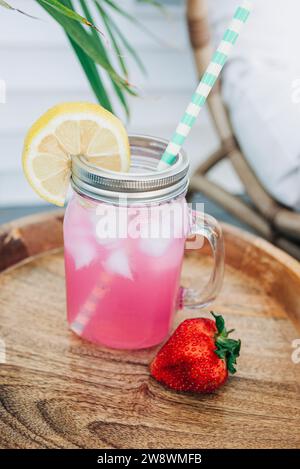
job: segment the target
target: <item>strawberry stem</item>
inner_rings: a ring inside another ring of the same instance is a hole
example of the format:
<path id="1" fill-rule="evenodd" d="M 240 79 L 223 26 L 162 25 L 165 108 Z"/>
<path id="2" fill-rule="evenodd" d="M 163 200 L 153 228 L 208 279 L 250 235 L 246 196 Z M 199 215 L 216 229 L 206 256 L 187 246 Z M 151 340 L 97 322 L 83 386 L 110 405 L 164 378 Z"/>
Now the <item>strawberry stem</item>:
<path id="1" fill-rule="evenodd" d="M 237 371 L 235 367 L 237 358 L 240 354 L 241 342 L 242 341 L 229 338 L 228 335 L 234 331 L 234 329 L 227 331 L 225 326 L 225 322 L 222 316 L 211 312 L 216 322 L 217 332 L 215 336 L 215 341 L 217 348 L 215 352 L 218 356 L 220 358 L 226 361 L 227 367 L 229 372 L 233 374 Z"/>

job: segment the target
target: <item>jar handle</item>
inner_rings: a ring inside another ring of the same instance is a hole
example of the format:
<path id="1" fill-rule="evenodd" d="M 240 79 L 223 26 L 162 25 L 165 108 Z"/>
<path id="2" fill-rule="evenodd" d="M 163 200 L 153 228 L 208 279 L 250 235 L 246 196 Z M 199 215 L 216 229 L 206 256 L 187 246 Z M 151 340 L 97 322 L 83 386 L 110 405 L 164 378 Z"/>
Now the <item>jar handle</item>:
<path id="1" fill-rule="evenodd" d="M 220 224 L 212 217 L 197 211 L 191 210 L 191 230 L 188 236 L 195 235 L 196 240 L 199 235 L 207 239 L 211 248 L 214 260 L 213 268 L 208 282 L 204 287 L 199 290 L 184 288 L 182 292 L 183 296 L 183 305 L 189 308 L 201 308 L 206 306 L 212 302 L 217 296 L 222 286 L 224 273 L 224 245 L 222 231 Z M 199 243 L 196 241 L 191 242 L 187 241 L 190 245 L 188 250 L 200 249 Z M 201 248 L 203 243 L 201 241 Z"/>

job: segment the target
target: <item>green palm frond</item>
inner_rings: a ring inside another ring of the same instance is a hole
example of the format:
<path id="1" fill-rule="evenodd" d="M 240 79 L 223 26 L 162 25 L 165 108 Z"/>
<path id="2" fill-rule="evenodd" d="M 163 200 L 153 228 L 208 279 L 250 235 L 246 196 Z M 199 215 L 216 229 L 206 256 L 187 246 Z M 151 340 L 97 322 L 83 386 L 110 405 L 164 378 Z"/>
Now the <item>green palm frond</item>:
<path id="1" fill-rule="evenodd" d="M 102 3 L 106 3 L 111 9 L 115 11 L 128 20 L 140 29 L 146 34 L 156 41 L 161 45 L 164 41 L 163 39 L 158 37 L 149 29 L 136 17 L 129 13 L 121 6 L 114 0 L 101 0 Z M 139 0 L 139 3 L 143 3 L 147 4 L 156 5 L 154 6 L 160 5 L 162 11 L 165 11 L 164 7 L 158 2 L 154 2 L 150 0 Z M 94 2 L 99 4 L 99 0 L 94 0 Z"/>
<path id="2" fill-rule="evenodd" d="M 111 18 L 104 8 L 100 6 L 99 2 L 96 2 L 96 7 L 99 11 L 102 17 L 109 35 L 114 37 L 115 41 L 117 41 L 117 36 L 122 43 L 123 47 L 133 58 L 143 73 L 145 74 L 146 70 L 144 65 L 139 56 L 133 48 L 114 20 Z M 122 49 L 119 46 L 119 55 L 121 58 L 121 53 Z"/>
<path id="3" fill-rule="evenodd" d="M 89 57 L 88 55 L 84 53 L 82 49 L 75 43 L 69 35 L 68 38 L 73 49 L 78 58 L 79 61 L 90 83 L 90 85 L 94 93 L 98 100 L 105 108 L 111 112 L 113 112 L 113 108 L 102 81 L 100 73 L 95 64 Z"/>
<path id="4" fill-rule="evenodd" d="M 159 8 L 163 11 L 165 12 L 165 8 L 164 5 L 162 5 L 159 1 L 155 0 L 137 0 L 138 3 L 144 3 L 148 4 L 147 3 L 151 5 Z"/>
<path id="5" fill-rule="evenodd" d="M 102 74 L 106 75 L 109 79 L 113 90 L 126 115 L 129 116 L 129 109 L 127 99 L 127 95 L 136 95 L 134 88 L 129 82 L 129 71 L 125 57 L 126 53 L 130 54 L 144 73 L 146 71 L 140 58 L 118 25 L 116 20 L 112 18 L 109 10 L 113 11 L 144 29 L 147 33 L 152 34 L 136 18 L 127 12 L 125 8 L 120 6 L 118 0 L 79 0 L 81 11 L 77 11 L 72 0 L 32 0 L 38 3 L 64 30 L 72 48 L 89 82 L 91 88 L 100 104 L 110 111 L 114 112 L 112 101 L 108 91 L 105 78 Z M 30 16 L 28 13 L 14 8 L 12 0 L 6 1 L 0 0 L 0 6 Z M 143 2 L 157 6 L 161 6 L 158 0 L 137 0 L 141 3 Z M 106 35 L 110 39 L 111 48 L 107 47 Z M 101 25 L 101 29 L 96 26 L 98 20 Z M 94 22 L 93 14 L 98 16 Z"/>
<path id="6" fill-rule="evenodd" d="M 69 8 L 62 4 L 61 0 L 41 0 L 41 2 L 58 11 L 67 17 L 91 27 L 97 29 L 95 25 L 82 16 L 72 9 Z M 15 7 L 4 0 L 0 0 L 0 5 L 8 9 L 25 15 L 32 18 L 38 19 L 38 18 L 26 12 Z"/>
<path id="7" fill-rule="evenodd" d="M 129 116 L 129 110 L 127 102 L 124 93 L 124 91 L 109 73 L 109 77 L 115 92 L 128 118 Z M 108 63 L 110 64 L 110 62 L 107 51 L 102 42 L 101 38 L 98 37 L 97 32 L 93 31 L 94 38 L 98 40 L 101 53 Z M 86 0 L 79 0 L 82 8 L 84 12 L 88 19 L 92 21 L 91 13 L 87 5 Z M 136 94 L 128 87 L 124 89 L 131 94 Z M 125 70 L 125 76 L 128 77 L 128 72 L 124 62 Z M 104 104 L 101 102 L 102 106 Z"/>
<path id="8" fill-rule="evenodd" d="M 1 6 L 9 10 L 20 13 L 34 19 L 38 19 L 38 18 L 24 11 L 14 7 L 5 1 L 4 0 L 0 0 L 0 6 Z"/>
<path id="9" fill-rule="evenodd" d="M 63 4 L 61 0 L 41 0 L 40 3 L 47 5 L 60 13 L 68 18 L 69 18 L 84 24 L 97 30 L 99 29 L 93 23 L 77 13 L 72 7 L 69 7 Z"/>

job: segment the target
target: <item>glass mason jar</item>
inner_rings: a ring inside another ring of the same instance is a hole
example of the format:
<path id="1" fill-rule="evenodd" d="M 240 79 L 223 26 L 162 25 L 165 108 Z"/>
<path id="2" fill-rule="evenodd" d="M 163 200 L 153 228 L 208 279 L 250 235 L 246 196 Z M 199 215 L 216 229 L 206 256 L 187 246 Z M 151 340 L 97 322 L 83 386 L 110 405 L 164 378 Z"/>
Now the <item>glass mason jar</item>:
<path id="1" fill-rule="evenodd" d="M 80 336 L 95 343 L 121 349 L 139 349 L 153 346 L 163 341 L 170 331 L 174 312 L 182 304 L 191 308 L 200 308 L 210 303 L 217 295 L 222 283 L 224 266 L 222 233 L 219 225 L 213 218 L 191 210 L 185 200 L 188 183 L 188 161 L 184 151 L 179 154 L 174 165 L 160 173 L 156 171 L 157 164 L 167 144 L 163 139 L 135 135 L 130 137 L 132 161 L 130 173 L 118 173 L 94 167 L 81 157 L 74 158 L 72 165 L 72 185 L 74 192 L 66 210 L 64 222 L 64 238 L 68 320 L 71 330 Z M 209 241 L 214 257 L 214 264 L 209 282 L 198 291 L 180 288 L 180 277 L 183 258 L 187 238 L 194 235 L 194 243 L 189 240 L 189 249 L 199 249 L 199 239 L 195 235 L 201 235 Z"/>

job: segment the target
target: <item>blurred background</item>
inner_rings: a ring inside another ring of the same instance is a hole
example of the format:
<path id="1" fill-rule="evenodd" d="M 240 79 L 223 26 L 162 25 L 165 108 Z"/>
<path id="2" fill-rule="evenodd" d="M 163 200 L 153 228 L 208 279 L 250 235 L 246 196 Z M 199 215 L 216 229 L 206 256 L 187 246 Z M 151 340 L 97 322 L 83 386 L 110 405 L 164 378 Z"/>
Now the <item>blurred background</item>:
<path id="1" fill-rule="evenodd" d="M 12 0 L 12 5 L 42 19 L 36 20 L 6 9 L 0 9 L 0 40 L 1 66 L 0 79 L 6 83 L 6 102 L 0 105 L 0 223 L 14 215 L 27 213 L 44 204 L 29 186 L 23 175 L 21 165 L 21 157 L 24 135 L 34 120 L 48 108 L 61 101 L 96 100 L 82 69 L 61 27 L 33 0 Z M 117 113 L 127 125 L 129 132 L 142 133 L 168 138 L 170 137 L 197 83 L 197 78 L 192 51 L 189 43 L 185 13 L 186 3 L 182 0 L 161 0 L 165 7 L 164 11 L 152 5 L 133 0 L 122 0 L 119 4 L 130 14 L 138 19 L 145 28 L 147 32 L 110 8 L 110 13 L 142 61 L 146 70 L 146 75 L 140 69 L 132 56 L 126 50 L 123 55 L 128 65 L 130 82 L 136 86 L 139 97 L 128 97 L 131 118 L 127 119 L 112 91 L 112 84 L 106 79 L 106 85 Z M 217 139 L 206 110 L 204 110 L 186 143 L 186 147 L 192 163 L 192 169 L 212 151 L 217 147 Z M 210 177 L 224 185 L 233 192 L 241 192 L 241 185 L 228 164 L 224 163 L 212 172 Z M 116 59 L 112 52 L 111 59 Z"/>

